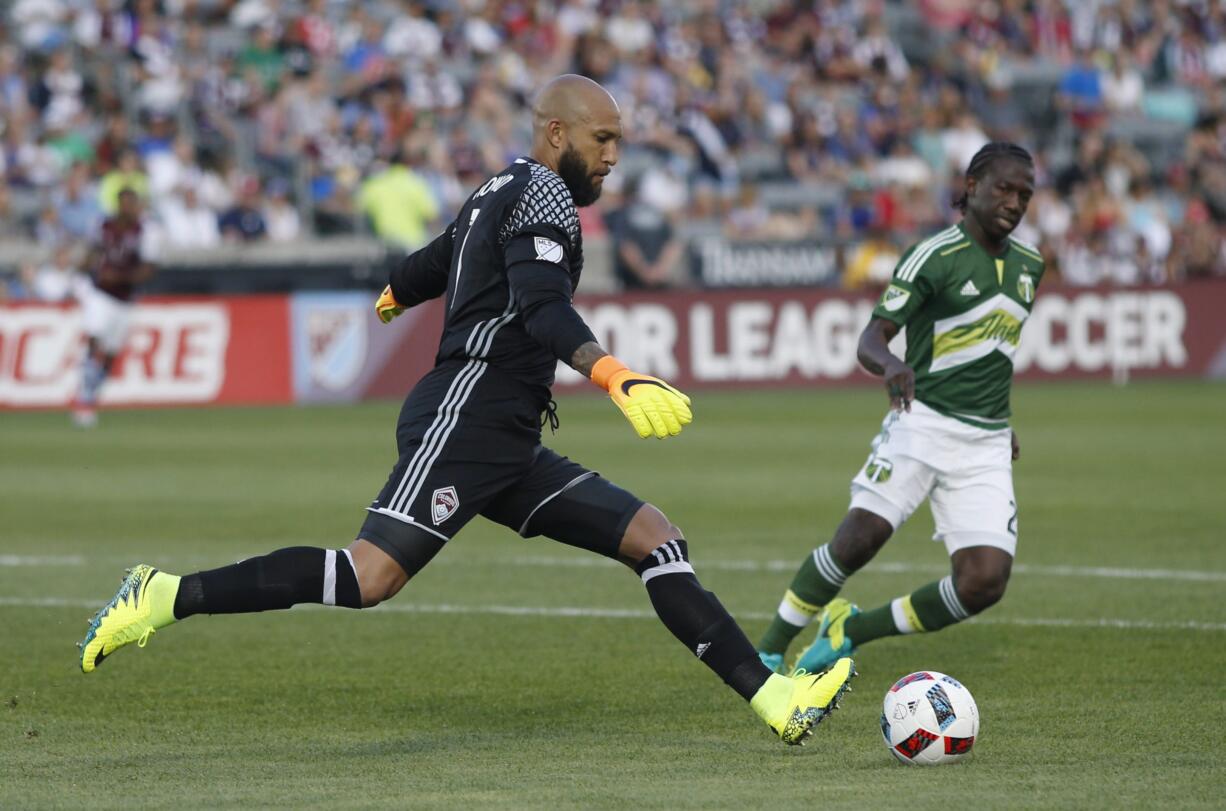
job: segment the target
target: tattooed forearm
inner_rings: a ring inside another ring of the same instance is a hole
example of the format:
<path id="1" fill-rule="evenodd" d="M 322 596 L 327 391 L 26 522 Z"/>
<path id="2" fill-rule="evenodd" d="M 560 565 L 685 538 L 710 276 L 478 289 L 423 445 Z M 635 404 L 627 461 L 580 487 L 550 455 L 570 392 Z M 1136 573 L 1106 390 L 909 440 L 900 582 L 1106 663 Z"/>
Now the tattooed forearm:
<path id="1" fill-rule="evenodd" d="M 569 363 L 571 367 L 585 376 L 590 377 L 592 368 L 597 361 L 608 354 L 599 344 L 593 341 L 589 341 L 576 349 Z"/>

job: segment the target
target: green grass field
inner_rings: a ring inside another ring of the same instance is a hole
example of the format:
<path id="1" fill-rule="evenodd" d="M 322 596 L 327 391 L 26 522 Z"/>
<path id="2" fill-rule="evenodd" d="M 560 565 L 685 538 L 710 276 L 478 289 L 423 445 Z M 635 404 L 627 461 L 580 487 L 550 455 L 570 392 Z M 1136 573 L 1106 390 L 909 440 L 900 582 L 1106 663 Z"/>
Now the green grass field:
<path id="1" fill-rule="evenodd" d="M 126 565 L 142 561 L 183 573 L 289 545 L 341 546 L 351 539 L 393 460 L 394 404 L 322 408 L 105 412 L 98 431 L 76 433 L 58 413 L 0 415 L 0 808 L 93 807 L 781 808 L 1216 807 L 1226 795 L 1226 695 L 1221 680 L 1226 664 L 1226 387 L 1199 383 L 1144 383 L 1122 388 L 1093 384 L 1030 385 L 1014 392 L 1022 457 L 1016 468 L 1021 534 L 1018 568 L 1005 601 L 980 619 L 935 635 L 880 641 L 859 651 L 856 689 L 804 749 L 788 749 L 655 621 L 639 579 L 617 566 L 543 539 L 526 540 L 478 520 L 390 604 L 369 612 L 304 607 L 276 614 L 194 619 L 156 634 L 145 650 L 124 650 L 89 677 L 79 673 L 74 655 L 89 614 L 112 594 Z M 698 574 L 757 639 L 802 555 L 827 538 L 846 509 L 848 483 L 878 426 L 885 397 L 874 390 L 696 396 L 696 423 L 678 440 L 639 443 L 614 408 L 599 398 L 565 399 L 554 446 L 657 504 L 687 533 Z M 971 762 L 926 771 L 897 765 L 882 745 L 877 721 L 885 688 L 906 672 L 925 668 L 952 673 L 974 691 L 984 722 Z M 861 604 L 875 605 L 940 576 L 948 565 L 925 507 L 845 590 Z"/>

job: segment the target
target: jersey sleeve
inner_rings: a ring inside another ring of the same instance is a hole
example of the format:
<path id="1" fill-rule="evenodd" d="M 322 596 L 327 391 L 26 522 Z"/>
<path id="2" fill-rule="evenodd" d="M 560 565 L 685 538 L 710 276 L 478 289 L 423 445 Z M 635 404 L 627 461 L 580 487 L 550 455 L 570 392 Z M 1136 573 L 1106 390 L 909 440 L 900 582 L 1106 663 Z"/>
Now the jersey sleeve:
<path id="1" fill-rule="evenodd" d="M 451 265 L 455 231 L 453 223 L 447 227 L 444 232 L 424 247 L 406 257 L 389 275 L 389 283 L 397 303 L 405 307 L 410 307 L 445 294 Z"/>
<path id="2" fill-rule="evenodd" d="M 526 233 L 544 236 L 566 245 L 578 241 L 579 227 L 578 215 L 571 194 L 560 177 L 553 173 L 545 174 L 533 174 L 512 206 L 499 235 L 499 243 L 505 246 L 515 236 Z"/>
<path id="3" fill-rule="evenodd" d="M 569 363 L 578 347 L 595 339 L 589 328 L 572 306 L 573 291 L 569 269 L 569 252 L 564 244 L 549 237 L 526 231 L 511 237 L 505 248 L 506 273 L 511 296 L 525 330 L 533 339 L 550 350 L 555 357 Z"/>
<path id="4" fill-rule="evenodd" d="M 569 191 L 557 174 L 534 172 L 511 208 L 499 235 L 504 251 L 505 270 L 513 302 L 526 332 L 563 362 L 570 362 L 576 349 L 584 343 L 595 340 L 593 334 L 573 307 L 572 269 L 581 265 L 582 257 L 573 255 L 579 232 L 578 214 Z"/>
<path id="5" fill-rule="evenodd" d="M 917 245 L 910 249 L 899 262 L 891 279 L 873 311 L 873 317 L 888 320 L 900 325 L 905 325 L 939 287 L 942 270 L 934 255 Z"/>

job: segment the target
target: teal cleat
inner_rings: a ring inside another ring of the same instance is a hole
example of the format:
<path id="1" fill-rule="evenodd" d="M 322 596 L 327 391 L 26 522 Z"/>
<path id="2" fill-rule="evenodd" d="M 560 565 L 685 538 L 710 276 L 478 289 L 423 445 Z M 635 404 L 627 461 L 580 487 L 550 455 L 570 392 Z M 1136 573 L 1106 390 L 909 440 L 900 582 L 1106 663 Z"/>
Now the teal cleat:
<path id="1" fill-rule="evenodd" d="M 758 655 L 762 664 L 774 673 L 778 673 L 782 674 L 784 653 L 771 653 L 762 651 L 758 651 Z"/>
<path id="2" fill-rule="evenodd" d="M 855 650 L 853 643 L 844 633 L 844 627 L 847 619 L 862 612 L 855 604 L 841 598 L 836 598 L 829 603 L 822 612 L 818 632 L 812 644 L 802 651 L 792 671 L 793 675 L 799 672 L 818 673 L 823 672 L 841 658 L 850 656 Z"/>

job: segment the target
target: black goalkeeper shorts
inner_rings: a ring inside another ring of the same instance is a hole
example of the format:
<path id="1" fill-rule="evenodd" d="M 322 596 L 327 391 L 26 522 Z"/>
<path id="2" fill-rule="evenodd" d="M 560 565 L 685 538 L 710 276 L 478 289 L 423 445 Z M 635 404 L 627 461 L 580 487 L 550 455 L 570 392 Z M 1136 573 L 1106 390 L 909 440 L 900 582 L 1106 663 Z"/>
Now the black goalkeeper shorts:
<path id="1" fill-rule="evenodd" d="M 405 400 L 397 427 L 399 458 L 378 498 L 368 507 L 368 515 L 358 536 L 378 545 L 412 574 L 420 567 L 422 541 L 437 545 L 450 539 L 477 514 L 511 528 L 524 537 L 542 536 L 614 558 L 626 527 L 644 502 L 575 462 L 540 444 L 540 411 L 535 397 L 519 382 L 481 361 L 442 363 L 424 377 Z"/>

